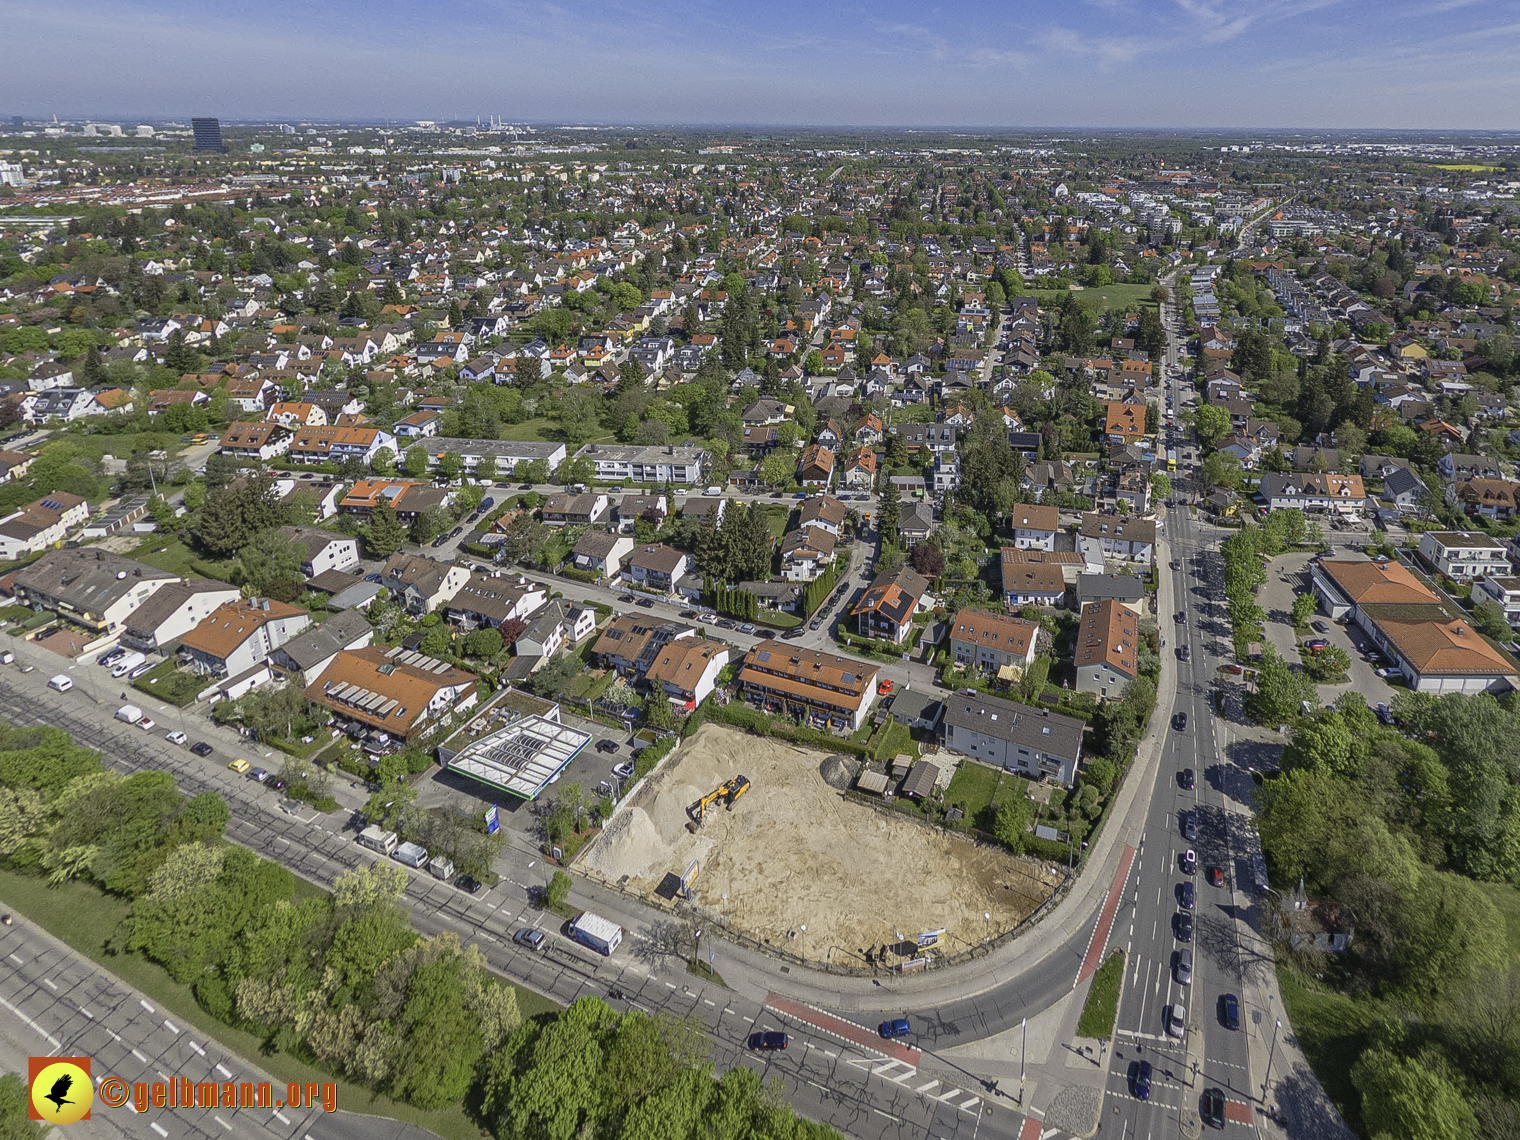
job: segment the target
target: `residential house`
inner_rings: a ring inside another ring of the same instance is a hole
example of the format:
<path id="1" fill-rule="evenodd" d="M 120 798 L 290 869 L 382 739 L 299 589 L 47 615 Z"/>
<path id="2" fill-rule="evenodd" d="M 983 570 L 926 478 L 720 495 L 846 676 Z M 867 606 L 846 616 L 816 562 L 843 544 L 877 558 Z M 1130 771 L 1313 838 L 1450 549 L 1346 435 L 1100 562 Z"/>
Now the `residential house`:
<path id="1" fill-rule="evenodd" d="M 305 688 L 305 697 L 334 711 L 339 727 L 377 742 L 383 739 L 405 742 L 427 734 L 444 718 L 472 709 L 479 698 L 474 675 L 419 653 L 398 647 L 372 646 L 339 652 Z"/>
<path id="2" fill-rule="evenodd" d="M 702 447 L 587 444 L 576 453 L 576 457 L 590 461 L 595 467 L 594 478 L 600 481 L 613 481 L 688 485 L 700 483 L 708 456 Z"/>
<path id="3" fill-rule="evenodd" d="M 339 462 L 347 458 L 356 458 L 368 465 L 380 450 L 397 451 L 397 441 L 392 434 L 373 427 L 328 425 L 319 427 L 306 427 L 299 430 L 290 444 L 289 452 L 292 462 L 311 463 Z"/>
<path id="4" fill-rule="evenodd" d="M 37 458 L 34 454 L 4 449 L 0 449 L 0 484 L 6 483 L 16 479 L 24 478 Z"/>
<path id="5" fill-rule="evenodd" d="M 80 496 L 61 491 L 55 491 L 0 519 L 0 559 L 11 560 L 62 542 L 70 528 L 84 522 L 89 516 L 89 502 Z"/>
<path id="6" fill-rule="evenodd" d="M 157 651 L 168 652 L 178 640 L 223 605 L 237 602 L 242 597 L 239 587 L 208 579 L 172 583 L 159 590 L 129 616 L 121 632 L 120 643 L 129 649 L 147 653 Z"/>
<path id="7" fill-rule="evenodd" d="M 1121 516 L 1085 513 L 1079 534 L 1079 547 L 1088 565 L 1101 568 L 1106 559 L 1132 561 L 1147 565 L 1153 560 L 1155 541 L 1156 523 L 1151 520 L 1125 518 Z"/>
<path id="8" fill-rule="evenodd" d="M 842 478 L 843 485 L 852 489 L 869 491 L 875 484 L 878 463 L 876 452 L 869 447 L 862 446 L 849 453 L 845 461 Z"/>
<path id="9" fill-rule="evenodd" d="M 1106 438 L 1110 443 L 1132 444 L 1138 442 L 1146 437 L 1146 405 L 1142 403 L 1108 403 L 1106 407 L 1103 431 Z"/>
<path id="10" fill-rule="evenodd" d="M 834 454 L 826 448 L 814 443 L 803 450 L 798 466 L 798 481 L 804 486 L 813 488 L 826 487 L 831 483 L 835 461 Z"/>
<path id="11" fill-rule="evenodd" d="M 517 639 L 516 652 L 519 657 L 538 659 L 533 668 L 546 661 L 566 645 L 575 645 L 596 631 L 595 611 L 588 606 L 577 605 L 562 599 L 552 599 L 530 617 L 524 630 Z"/>
<path id="12" fill-rule="evenodd" d="M 1391 504 L 1401 512 L 1413 512 L 1418 510 L 1430 491 L 1421 478 L 1408 468 L 1393 468 L 1384 478 L 1384 487 L 1379 496 L 1379 501 Z"/>
<path id="13" fill-rule="evenodd" d="M 809 525 L 799 527 L 784 536 L 781 546 L 781 576 L 788 581 L 810 582 L 822 576 L 833 562 L 836 544 L 835 535 L 821 527 Z"/>
<path id="14" fill-rule="evenodd" d="M 623 560 L 633 551 L 634 541 L 631 536 L 615 532 L 589 531 L 580 538 L 573 549 L 571 561 L 575 569 L 605 578 L 616 578 L 621 573 Z"/>
<path id="15" fill-rule="evenodd" d="M 1499 480 L 1505 478 L 1501 466 L 1497 459 L 1476 455 L 1456 453 L 1447 453 L 1440 457 L 1436 465 L 1437 471 L 1443 481 L 1450 482 L 1478 479 Z"/>
<path id="16" fill-rule="evenodd" d="M 605 667 L 613 669 L 621 675 L 637 679 L 652 662 L 659 649 L 673 640 L 695 637 L 695 629 L 684 623 L 665 620 L 636 611 L 617 616 L 605 626 L 591 652 L 592 657 Z"/>
<path id="17" fill-rule="evenodd" d="M 415 412 L 395 421 L 393 428 L 394 434 L 398 439 L 411 440 L 418 440 L 438 435 L 441 427 L 441 417 L 438 412 L 431 410 L 424 410 Z"/>
<path id="18" fill-rule="evenodd" d="M 622 574 L 624 580 L 635 588 L 667 596 L 675 592 L 679 583 L 692 572 L 691 555 L 664 544 L 648 544 L 636 547 L 626 558 Z"/>
<path id="19" fill-rule="evenodd" d="M 179 576 L 96 547 L 53 550 L 13 574 L 13 589 L 17 601 L 39 610 L 54 610 L 67 621 L 78 624 L 99 637 L 117 635 L 134 611 L 162 588 L 181 580 Z"/>
<path id="20" fill-rule="evenodd" d="M 1520 577 L 1506 575 L 1485 577 L 1474 583 L 1474 602 L 1486 600 L 1494 602 L 1502 610 L 1505 619 L 1512 627 L 1520 624 Z"/>
<path id="21" fill-rule="evenodd" d="M 1043 505 L 1016 504 L 1010 516 L 1009 522 L 1014 534 L 1014 548 L 1019 549 L 1037 549 L 1051 551 L 1055 550 L 1055 540 L 1059 525 L 1059 510 L 1054 504 Z"/>
<path id="22" fill-rule="evenodd" d="M 231 424 L 220 440 L 219 451 L 223 454 L 236 458 L 254 461 L 266 461 L 288 452 L 292 443 L 292 433 L 279 423 L 238 421 Z"/>
<path id="23" fill-rule="evenodd" d="M 929 580 L 905 567 L 880 573 L 851 611 L 859 636 L 904 644 L 913 628 L 912 617 L 922 610 L 932 608 Z"/>
<path id="24" fill-rule="evenodd" d="M 550 525 L 588 525 L 597 523 L 609 510 L 610 502 L 608 496 L 601 492 L 579 494 L 556 494 L 545 497 L 542 504 L 543 521 Z"/>
<path id="25" fill-rule="evenodd" d="M 864 661 L 843 657 L 824 650 L 805 649 L 786 642 L 763 642 L 746 653 L 738 678 L 747 699 L 762 709 L 805 719 L 811 724 L 849 731 L 859 730 L 869 712 L 879 668 Z"/>
<path id="26" fill-rule="evenodd" d="M 356 538 L 335 532 L 307 526 L 286 526 L 280 528 L 279 534 L 290 545 L 299 550 L 301 557 L 301 574 L 308 579 L 328 570 L 346 571 L 359 565 L 360 559 L 358 542 Z"/>
<path id="27" fill-rule="evenodd" d="M 445 563 L 420 555 L 395 553 L 385 564 L 380 573 L 383 584 L 389 588 L 396 599 L 410 614 L 425 614 L 450 602 L 470 578 L 470 571 L 464 567 Z"/>
<path id="28" fill-rule="evenodd" d="M 811 497 L 804 501 L 799 512 L 799 527 L 813 526 L 825 530 L 836 538 L 841 534 L 847 513 L 847 509 L 839 499 L 826 495 Z"/>
<path id="29" fill-rule="evenodd" d="M 652 688 L 657 685 L 686 711 L 692 711 L 715 690 L 718 675 L 729 662 L 730 648 L 726 644 L 697 637 L 684 637 L 666 643 L 659 648 L 644 673 L 644 681 Z"/>
<path id="30" fill-rule="evenodd" d="M 372 643 L 374 630 L 359 610 L 346 610 L 304 630 L 274 649 L 269 658 L 270 664 L 282 675 L 294 678 L 302 685 L 320 676 L 339 652 L 363 649 Z"/>
<path id="31" fill-rule="evenodd" d="M 945 710 L 943 724 L 944 745 L 950 750 L 1021 775 L 1032 780 L 1054 780 L 1068 787 L 1074 783 L 1081 756 L 1084 723 L 1080 720 L 970 690 L 962 690 L 944 698 Z"/>
<path id="32" fill-rule="evenodd" d="M 435 507 L 447 506 L 451 493 L 445 488 L 436 488 L 418 481 L 377 479 L 360 479 L 350 488 L 338 505 L 343 513 L 367 517 L 373 509 L 383 502 L 388 504 L 402 520 L 410 520 Z"/>
<path id="33" fill-rule="evenodd" d="M 1076 597 L 1080 613 L 1090 603 L 1112 600 L 1130 609 L 1137 614 L 1143 614 L 1146 605 L 1143 579 L 1135 575 L 1083 574 L 1078 575 Z"/>
<path id="34" fill-rule="evenodd" d="M 1474 479 L 1446 484 L 1446 502 L 1460 506 L 1469 517 L 1477 517 L 1500 521 L 1509 521 L 1520 508 L 1520 483 L 1514 483 L 1503 480 Z"/>
<path id="35" fill-rule="evenodd" d="M 1333 512 L 1349 518 L 1361 518 L 1366 504 L 1366 491 L 1360 475 L 1332 473 L 1286 473 L 1268 472 L 1261 477 L 1256 498 L 1271 510 L 1292 509 Z"/>
<path id="36" fill-rule="evenodd" d="M 621 533 L 632 533 L 638 520 L 643 519 L 657 529 L 662 526 L 669 513 L 666 495 L 623 495 L 616 509 L 616 526 Z"/>
<path id="37" fill-rule="evenodd" d="M 1455 581 L 1466 582 L 1476 578 L 1497 574 L 1508 575 L 1510 568 L 1504 543 L 1481 532 L 1441 532 L 1426 532 L 1421 535 L 1418 551 L 1421 558 L 1443 575 Z"/>
<path id="38" fill-rule="evenodd" d="M 1037 623 L 993 612 L 964 609 L 957 612 L 951 621 L 949 634 L 951 659 L 957 666 L 1012 679 L 1018 677 L 1034 660 L 1040 627 Z"/>
<path id="39" fill-rule="evenodd" d="M 1102 698 L 1117 699 L 1123 695 L 1126 686 L 1138 676 L 1139 616 L 1115 598 L 1087 603 L 1082 607 L 1075 645 L 1074 664 L 1078 691 L 1092 693 Z"/>
<path id="40" fill-rule="evenodd" d="M 521 576 L 513 578 L 498 571 L 491 574 L 475 571 L 447 603 L 446 618 L 469 628 L 499 627 L 512 621 L 525 621 L 548 600 L 545 586 Z"/>
<path id="41" fill-rule="evenodd" d="M 1064 603 L 1067 587 L 1063 569 L 1058 565 L 1028 562 L 1017 548 L 1003 547 L 1002 551 L 1001 572 L 1005 605 L 1012 610 L 1024 605 L 1055 607 Z"/>
<path id="42" fill-rule="evenodd" d="M 303 609 L 271 599 L 256 597 L 223 604 L 181 637 L 178 649 L 179 662 L 195 672 L 214 678 L 235 678 L 264 665 L 272 652 L 311 624 L 310 614 Z"/>
<path id="43" fill-rule="evenodd" d="M 1374 478 L 1385 479 L 1395 470 L 1410 470 L 1410 461 L 1406 458 L 1378 455 L 1363 455 L 1358 462 L 1358 472 L 1365 480 Z"/>

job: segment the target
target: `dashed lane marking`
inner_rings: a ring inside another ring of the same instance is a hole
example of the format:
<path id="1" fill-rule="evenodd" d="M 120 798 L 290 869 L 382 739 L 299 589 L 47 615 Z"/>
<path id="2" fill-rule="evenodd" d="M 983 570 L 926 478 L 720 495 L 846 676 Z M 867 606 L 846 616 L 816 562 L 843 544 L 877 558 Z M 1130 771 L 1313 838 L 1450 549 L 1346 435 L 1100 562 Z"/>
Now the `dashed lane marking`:
<path id="1" fill-rule="evenodd" d="M 150 1013 L 156 1013 L 156 1008 L 145 1000 L 140 999 L 139 1004 L 140 1006 Z"/>
<path id="2" fill-rule="evenodd" d="M 221 1063 L 217 1063 L 215 1067 L 223 1076 L 229 1080 L 233 1079 L 234 1074 Z"/>
<path id="3" fill-rule="evenodd" d="M 231 1131 L 233 1127 L 219 1116 L 214 1114 L 213 1119 L 226 1130 Z"/>
<path id="4" fill-rule="evenodd" d="M 278 1110 L 273 1110 L 272 1115 L 283 1124 L 289 1126 L 292 1122 Z"/>
<path id="5" fill-rule="evenodd" d="M 167 1140 L 169 1133 L 162 1125 L 155 1121 L 150 1123 L 150 1128 L 156 1133 Z"/>
<path id="6" fill-rule="evenodd" d="M 44 984 L 54 991 L 58 991 L 58 986 L 48 978 L 44 977 L 43 980 Z"/>
<path id="7" fill-rule="evenodd" d="M 134 1056 L 138 1059 L 141 1064 L 148 1064 L 148 1058 L 137 1049 L 134 1047 L 131 1051 Z"/>
<path id="8" fill-rule="evenodd" d="M 61 1042 L 46 1031 L 36 1022 L 31 1019 L 18 1008 L 0 997 L 0 1004 L 24 1022 L 27 1026 L 40 1035 L 51 1044 L 54 1050 L 61 1048 Z"/>

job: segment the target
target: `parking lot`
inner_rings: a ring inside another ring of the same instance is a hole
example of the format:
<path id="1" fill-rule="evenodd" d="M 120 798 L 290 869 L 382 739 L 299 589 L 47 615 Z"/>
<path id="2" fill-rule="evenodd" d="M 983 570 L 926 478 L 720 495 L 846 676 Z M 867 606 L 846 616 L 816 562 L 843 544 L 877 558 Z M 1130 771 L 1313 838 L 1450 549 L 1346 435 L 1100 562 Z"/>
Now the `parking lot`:
<path id="1" fill-rule="evenodd" d="M 1376 668 L 1390 664 L 1379 656 L 1367 635 L 1355 625 L 1332 622 L 1321 610 L 1310 621 L 1322 623 L 1328 632 L 1313 627 L 1310 636 L 1322 638 L 1346 652 L 1351 661 L 1347 682 L 1339 684 L 1318 685 L 1321 703 L 1330 704 L 1348 690 L 1362 693 L 1369 706 L 1391 702 L 1396 689 L 1376 674 Z M 1302 659 L 1290 614 L 1296 596 L 1310 591 L 1309 566 L 1311 555 L 1300 552 L 1274 558 L 1267 568 L 1268 580 L 1259 593 L 1259 603 L 1267 612 L 1266 633 L 1279 656 L 1296 665 Z M 1360 551 L 1337 546 L 1335 558 L 1347 561 L 1364 561 L 1367 556 Z M 1369 662 L 1363 658 L 1371 650 L 1375 659 Z"/>

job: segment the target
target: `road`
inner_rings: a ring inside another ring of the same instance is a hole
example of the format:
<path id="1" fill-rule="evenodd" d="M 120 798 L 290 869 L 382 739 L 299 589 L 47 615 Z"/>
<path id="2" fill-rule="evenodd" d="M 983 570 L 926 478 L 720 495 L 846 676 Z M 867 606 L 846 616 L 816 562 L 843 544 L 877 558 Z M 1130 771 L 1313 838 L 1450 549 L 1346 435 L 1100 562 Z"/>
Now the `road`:
<path id="1" fill-rule="evenodd" d="M 140 1137 L 144 1140 L 245 1137 L 261 1140 L 428 1140 L 430 1132 L 401 1122 L 344 1111 L 326 1113 L 321 1106 L 296 1108 L 285 1105 L 285 1085 L 155 1004 L 105 970 L 24 920 L 0 928 L 0 988 L 5 1015 L 0 1018 L 0 1055 L 7 1070 L 26 1073 L 26 1056 L 90 1056 L 94 1078 L 117 1077 L 131 1084 L 182 1078 L 200 1081 L 271 1081 L 278 1106 L 266 1109 L 151 1108 L 141 1114 L 126 1106 L 112 1110 L 97 1102 L 90 1121 L 68 1127 L 68 1134 L 95 1138 Z"/>

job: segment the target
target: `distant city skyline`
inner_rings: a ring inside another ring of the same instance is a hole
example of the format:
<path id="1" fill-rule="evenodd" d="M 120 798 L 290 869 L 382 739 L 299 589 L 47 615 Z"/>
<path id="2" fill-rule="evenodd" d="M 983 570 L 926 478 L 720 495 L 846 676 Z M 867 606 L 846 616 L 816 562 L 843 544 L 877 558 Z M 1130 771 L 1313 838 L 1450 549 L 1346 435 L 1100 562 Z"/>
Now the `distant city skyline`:
<path id="1" fill-rule="evenodd" d="M 827 5 L 630 0 L 615 7 L 578 0 L 493 0 L 424 7 L 385 0 L 363 5 L 337 0 L 307 6 L 279 0 L 252 9 L 196 6 L 181 0 L 60 0 L 47 6 L 0 0 L 12 50 L 0 80 L 0 111 L 30 118 L 217 115 L 225 122 L 266 117 L 468 120 L 494 113 L 507 121 L 892 127 L 1219 129 L 1503 129 L 1520 125 L 1519 23 L 1508 0 L 1036 0 L 1004 8 L 958 0 L 925 7 L 899 0 Z"/>

